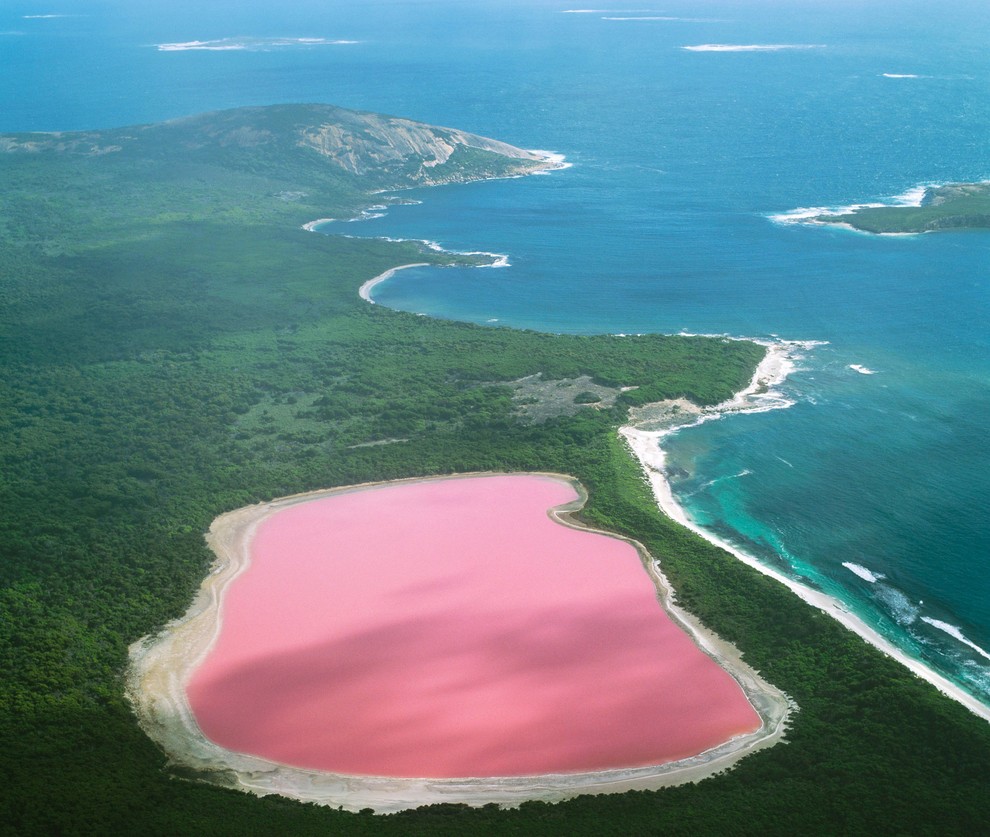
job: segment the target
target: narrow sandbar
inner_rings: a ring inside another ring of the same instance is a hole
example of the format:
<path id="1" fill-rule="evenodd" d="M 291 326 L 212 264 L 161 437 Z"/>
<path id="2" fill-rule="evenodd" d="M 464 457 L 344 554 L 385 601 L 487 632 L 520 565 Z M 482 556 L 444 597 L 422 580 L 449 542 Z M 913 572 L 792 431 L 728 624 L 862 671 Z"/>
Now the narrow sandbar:
<path id="1" fill-rule="evenodd" d="M 453 760 L 433 770 L 434 778 L 417 778 L 425 772 L 422 760 L 409 762 L 404 769 L 412 775 L 401 779 L 367 773 L 376 769 L 374 759 L 398 750 L 394 743 L 413 733 L 413 750 L 421 749 L 422 742 L 415 742 L 416 726 L 403 717 L 394 718 L 396 739 L 369 762 L 342 771 L 287 766 L 284 754 L 274 759 L 237 753 L 220 747 L 204 736 L 189 705 L 190 684 L 195 703 L 196 673 L 210 653 L 223 645 L 221 613 L 226 611 L 232 581 L 243 573 L 252 556 L 251 545 L 266 520 L 274 520 L 276 514 L 296 505 L 295 513 L 309 513 L 301 505 L 323 498 L 349 494 L 348 504 L 368 502 L 371 486 L 360 486 L 301 495 L 232 512 L 214 521 L 208 540 L 218 556 L 215 567 L 187 616 L 167 628 L 159 637 L 134 644 L 129 690 L 143 728 L 167 751 L 175 764 L 192 769 L 197 776 L 262 794 L 274 792 L 351 809 L 370 807 L 380 811 L 392 811 L 440 801 L 516 804 L 527 799 L 557 800 L 580 794 L 650 788 L 696 780 L 725 768 L 747 753 L 776 741 L 782 735 L 788 711 L 788 700 L 740 662 L 738 652 L 722 643 L 670 603 L 669 590 L 654 561 L 641 550 L 631 555 L 641 579 L 644 565 L 656 589 L 647 589 L 657 616 L 664 616 L 656 605 L 658 596 L 672 621 L 667 639 L 704 649 L 705 654 L 694 654 L 700 661 L 702 691 L 711 690 L 721 680 L 759 709 L 759 717 L 749 709 L 740 716 L 738 703 L 716 727 L 703 733 L 702 744 L 666 741 L 675 726 L 690 726 L 690 709 L 686 705 L 668 707 L 669 721 L 664 734 L 664 704 L 646 691 L 632 697 L 635 708 L 619 705 L 618 717 L 630 713 L 628 729 L 616 731 L 620 751 L 603 759 L 593 742 L 583 740 L 593 737 L 595 724 L 588 720 L 594 712 L 578 723 L 577 755 L 568 752 L 562 762 L 552 746 L 541 748 L 537 742 L 516 745 L 519 752 L 505 760 L 505 738 L 514 724 L 522 723 L 521 730 L 534 719 L 510 719 L 499 748 L 483 743 L 479 755 L 477 727 L 463 739 L 470 752 L 454 754 Z M 507 666 L 494 681 L 496 686 L 516 678 L 527 684 L 541 668 L 584 665 L 583 656 L 592 657 L 592 677 L 616 679 L 614 692 L 628 692 L 636 683 L 613 657 L 624 653 L 633 654 L 632 670 L 644 663 L 631 637 L 649 626 L 630 613 L 630 603 L 606 603 L 606 614 L 590 619 L 586 610 L 582 615 L 580 598 L 586 593 L 563 594 L 565 572 L 556 567 L 554 579 L 520 579 L 520 595 L 548 599 L 555 618 L 537 615 L 543 627 L 514 628 L 516 640 L 538 630 L 552 634 L 540 653 L 549 653 L 550 658 L 529 659 L 532 649 L 491 664 Z M 256 647 L 265 641 L 262 631 L 226 661 L 230 667 L 214 669 L 221 682 L 233 672 L 235 676 L 227 685 L 244 685 L 236 679 L 260 660 L 263 666 L 278 656 L 277 650 Z M 553 495 L 554 519 L 578 530 L 568 513 L 583 503 L 583 496 L 570 479 L 542 474 L 539 478 Z M 401 668 L 413 654 L 403 643 L 401 627 L 413 624 L 408 613 L 400 622 L 400 632 L 385 636 L 384 653 L 397 655 Z M 392 594 L 414 607 L 422 599 L 424 607 L 435 608 L 424 588 L 419 597 L 412 588 L 414 578 L 406 576 Z M 607 689 L 590 689 L 577 702 L 578 708 L 604 712 L 612 700 Z M 475 475 L 474 486 L 491 488 L 500 481 L 533 478 L 520 475 Z M 576 704 L 568 693 L 551 698 L 540 710 L 537 728 L 545 722 L 556 698 L 558 708 Z M 487 759 L 484 778 L 463 778 L 463 764 L 475 764 L 482 756 Z M 411 487 L 463 484 L 464 477 L 448 480 L 408 481 L 389 485 Z M 592 539 L 612 549 L 633 551 L 630 543 L 600 533 Z M 516 513 L 504 505 L 504 496 L 487 516 L 503 522 Z M 361 700 L 350 703 L 351 710 L 328 719 L 327 723 L 345 726 Z M 451 671 L 442 667 L 433 675 L 450 686 Z M 296 660 L 309 670 L 311 647 Z M 449 632 L 446 625 L 427 638 L 428 644 Z M 621 752 L 626 745 L 646 748 L 639 755 Z M 449 578 L 426 580 L 425 585 L 455 583 Z M 546 764 L 564 764 L 561 770 L 541 772 Z M 731 678 L 711 663 L 714 657 L 732 674 Z M 682 658 L 682 649 L 669 654 L 670 663 Z M 353 679 L 360 687 L 372 685 L 360 675 Z M 634 630 L 622 639 L 622 622 Z M 619 639 L 611 644 L 607 635 L 617 629 Z M 272 577 L 257 576 L 262 585 L 272 584 Z M 588 530 L 574 532 L 575 537 L 589 539 Z M 249 633 L 257 627 L 246 622 L 241 626 Z M 252 644 L 256 651 L 237 659 Z M 492 659 L 485 651 L 475 663 Z M 359 731 L 353 744 L 369 736 Z M 692 750 L 685 759 L 671 760 L 685 754 L 684 747 Z M 656 750 L 657 745 L 671 748 L 665 753 Z M 662 731 L 650 741 L 650 730 Z M 478 653 L 463 646 L 460 653 Z M 429 625 L 435 613 L 425 613 Z M 564 549 L 574 551 L 575 540 Z M 237 612 L 231 598 L 231 614 Z M 348 636 L 363 635 L 359 629 Z M 445 734 L 458 738 L 449 728 Z M 427 700 L 417 710 L 422 714 Z M 442 505 L 449 508 L 449 496 Z M 657 711 L 651 713 L 651 699 Z M 583 644 L 586 654 L 577 651 Z"/>

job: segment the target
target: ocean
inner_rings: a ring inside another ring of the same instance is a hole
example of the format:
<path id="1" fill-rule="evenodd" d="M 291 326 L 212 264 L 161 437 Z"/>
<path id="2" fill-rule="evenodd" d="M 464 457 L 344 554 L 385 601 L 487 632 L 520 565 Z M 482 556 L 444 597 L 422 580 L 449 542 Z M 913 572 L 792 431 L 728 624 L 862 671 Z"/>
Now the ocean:
<path id="1" fill-rule="evenodd" d="M 572 167 L 549 175 L 425 190 L 405 195 L 421 201 L 324 232 L 428 239 L 450 249 L 504 253 L 511 266 L 499 269 L 409 269 L 374 290 L 377 301 L 400 309 L 494 325 L 580 333 L 690 332 L 815 342 L 780 389 L 791 407 L 708 422 L 665 439 L 676 497 L 696 522 L 774 568 L 826 591 L 909 653 L 990 705 L 990 451 L 985 428 L 990 406 L 990 232 L 882 237 L 781 221 L 777 216 L 803 208 L 891 201 L 926 184 L 990 179 L 990 6 L 981 0 L 876 3 L 854 0 L 672 2 L 648 9 L 603 2 L 587 10 L 548 0 L 301 0 L 286 7 L 267 4 L 64 0 L 56 9 L 16 0 L 0 10 L 0 131 L 69 130 L 127 125 L 244 105 L 313 101 L 410 117 L 564 154 Z"/>

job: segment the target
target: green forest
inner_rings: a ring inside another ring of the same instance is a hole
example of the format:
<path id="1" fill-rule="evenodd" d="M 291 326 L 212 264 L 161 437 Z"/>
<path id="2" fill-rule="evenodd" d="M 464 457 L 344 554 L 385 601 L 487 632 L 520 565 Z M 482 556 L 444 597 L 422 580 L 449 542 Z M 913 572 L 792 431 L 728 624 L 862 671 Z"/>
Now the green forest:
<path id="1" fill-rule="evenodd" d="M 0 834 L 267 834 L 978 834 L 990 823 L 990 726 L 774 582 L 664 517 L 617 433 L 629 407 L 676 396 L 709 406 L 745 387 L 765 350 L 752 343 L 702 337 L 549 335 L 424 318 L 361 302 L 356 291 L 363 282 L 398 264 L 464 261 L 415 243 L 321 235 L 300 228 L 306 221 L 355 213 L 406 181 L 341 174 L 289 143 L 271 149 L 207 142 L 184 154 L 182 123 L 131 146 L 110 132 L 31 151 L 0 152 L 0 440 Z M 710 780 L 661 791 L 585 797 L 555 805 L 533 802 L 509 810 L 440 805 L 382 817 L 225 790 L 179 775 L 139 728 L 123 693 L 128 645 L 185 612 L 212 559 L 203 537 L 215 516 L 247 504 L 308 490 L 382 479 L 461 472 L 548 470 L 576 476 L 590 492 L 584 521 L 639 540 L 658 558 L 682 605 L 743 651 L 746 661 L 799 705 L 784 743 L 746 758 L 734 769 Z M 584 392 L 573 409 L 533 421 L 520 408 L 510 382 L 538 373 L 550 381 L 589 376 L 597 386 L 628 389 L 610 407 Z M 453 158 L 453 181 L 506 173 L 487 151 Z"/>

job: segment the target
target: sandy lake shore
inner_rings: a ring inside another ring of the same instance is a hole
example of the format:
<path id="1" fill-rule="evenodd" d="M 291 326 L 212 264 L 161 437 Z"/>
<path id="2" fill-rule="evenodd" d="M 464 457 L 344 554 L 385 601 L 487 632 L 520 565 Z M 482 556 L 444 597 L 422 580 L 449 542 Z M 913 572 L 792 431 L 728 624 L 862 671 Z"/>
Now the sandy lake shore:
<path id="1" fill-rule="evenodd" d="M 403 779 L 368 776 L 350 776 L 297 768 L 220 748 L 204 736 L 190 710 L 186 689 L 189 678 L 214 645 L 222 624 L 224 592 L 249 565 L 251 539 L 262 521 L 286 507 L 335 494 L 374 488 L 378 483 L 305 493 L 232 511 L 215 520 L 206 539 L 218 557 L 188 612 L 155 636 L 146 637 L 131 645 L 127 692 L 142 728 L 167 754 L 179 774 L 263 795 L 274 793 L 351 810 L 369 808 L 385 813 L 441 802 L 516 805 L 527 800 L 559 801 L 582 794 L 621 792 L 632 789 L 653 789 L 699 780 L 725 770 L 746 755 L 782 740 L 793 705 L 789 699 L 742 662 L 739 651 L 721 640 L 676 605 L 658 564 L 636 543 L 665 610 L 705 653 L 714 658 L 735 678 L 762 719 L 761 727 L 754 733 L 738 736 L 714 748 L 687 759 L 656 766 L 582 773 L 508 777 L 449 779 Z M 583 529 L 570 515 L 584 503 L 584 491 L 577 485 L 581 499 L 550 512 L 562 524 Z"/>

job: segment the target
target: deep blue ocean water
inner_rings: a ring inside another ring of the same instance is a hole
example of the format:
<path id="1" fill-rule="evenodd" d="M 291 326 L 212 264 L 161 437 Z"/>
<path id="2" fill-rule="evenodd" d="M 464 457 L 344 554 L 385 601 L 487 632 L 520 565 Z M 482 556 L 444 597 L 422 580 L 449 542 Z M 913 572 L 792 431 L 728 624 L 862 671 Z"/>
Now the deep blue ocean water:
<path id="1" fill-rule="evenodd" d="M 118 126 L 249 104 L 312 100 L 405 116 L 565 154 L 574 167 L 551 175 L 422 191 L 420 205 L 396 206 L 380 219 L 339 226 L 342 233 L 431 239 L 451 248 L 506 253 L 512 267 L 492 270 L 409 270 L 375 290 L 380 303 L 445 317 L 565 332 L 691 332 L 828 341 L 808 352 L 783 389 L 796 403 L 790 409 L 728 418 L 682 432 L 668 440 L 670 459 L 689 474 L 674 487 L 694 519 L 772 564 L 819 584 L 904 647 L 990 703 L 990 449 L 985 432 L 990 407 L 990 232 L 965 232 L 913 237 L 874 237 L 838 229 L 776 224 L 769 216 L 797 208 L 884 200 L 926 183 L 990 179 L 990 5 L 983 0 L 877 3 L 856 0 L 666 2 L 630 13 L 628 4 L 596 3 L 594 12 L 547 0 L 302 0 L 288 4 L 63 0 L 57 8 L 15 0 L 0 8 L 0 131 L 65 130 Z M 746 51 L 684 50 L 706 44 L 778 46 Z M 155 45 L 192 43 L 241 49 L 160 49 Z M 275 43 L 278 39 L 321 38 L 325 43 Z"/>

